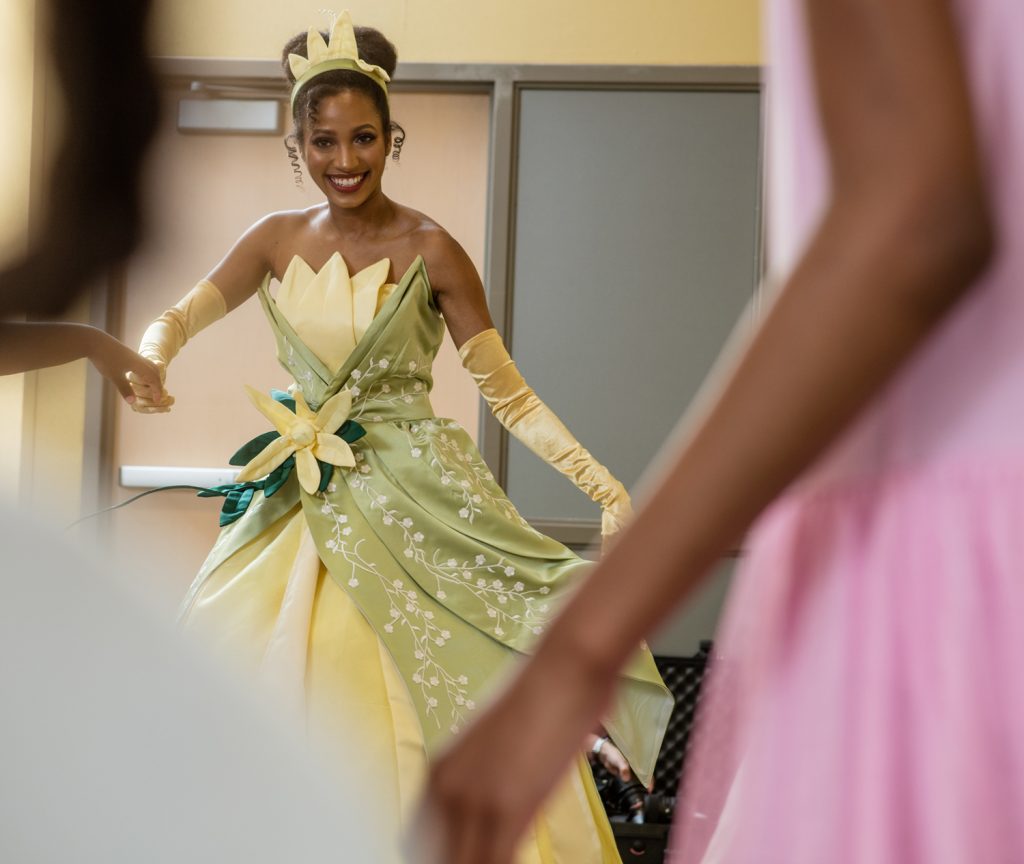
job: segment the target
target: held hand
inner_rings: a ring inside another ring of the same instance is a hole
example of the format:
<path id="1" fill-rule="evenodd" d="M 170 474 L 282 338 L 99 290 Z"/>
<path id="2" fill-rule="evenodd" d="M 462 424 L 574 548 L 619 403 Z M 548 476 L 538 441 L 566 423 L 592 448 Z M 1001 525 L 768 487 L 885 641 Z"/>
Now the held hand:
<path id="1" fill-rule="evenodd" d="M 93 330 L 88 357 L 98 371 L 116 387 L 122 397 L 131 405 L 135 402 L 138 394 L 129 379 L 137 380 L 139 389 L 148 393 L 162 391 L 162 376 L 157 366 L 105 332 L 98 330 Z"/>
<path id="2" fill-rule="evenodd" d="M 155 374 L 140 375 L 134 370 L 127 372 L 127 380 L 133 395 L 128 401 L 133 411 L 144 414 L 161 413 L 168 413 L 175 400 L 168 394 L 164 386 L 166 368 L 164 364 L 145 358 L 141 358 Z"/>

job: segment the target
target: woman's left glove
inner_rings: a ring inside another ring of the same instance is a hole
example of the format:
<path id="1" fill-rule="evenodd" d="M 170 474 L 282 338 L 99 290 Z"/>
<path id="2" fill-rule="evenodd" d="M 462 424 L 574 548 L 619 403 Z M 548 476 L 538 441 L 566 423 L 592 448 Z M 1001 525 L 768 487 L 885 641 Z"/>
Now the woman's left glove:
<path id="1" fill-rule="evenodd" d="M 465 342 L 458 351 L 463 365 L 471 375 L 492 412 L 505 428 L 533 452 L 571 480 L 577 487 L 602 507 L 602 538 L 607 539 L 619 531 L 632 514 L 630 499 L 625 487 L 577 441 L 568 429 L 526 383 L 509 355 L 497 330 L 492 328 L 477 334 Z"/>

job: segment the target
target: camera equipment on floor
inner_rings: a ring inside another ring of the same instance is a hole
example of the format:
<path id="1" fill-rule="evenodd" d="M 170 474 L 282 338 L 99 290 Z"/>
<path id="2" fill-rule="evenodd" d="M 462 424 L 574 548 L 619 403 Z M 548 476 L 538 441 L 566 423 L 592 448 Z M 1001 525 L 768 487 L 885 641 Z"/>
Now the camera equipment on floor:
<path id="1" fill-rule="evenodd" d="M 615 834 L 620 853 L 626 861 L 661 862 L 665 851 L 668 829 L 674 813 L 677 791 L 684 769 L 706 664 L 712 648 L 711 641 L 701 641 L 698 653 L 690 657 L 674 657 L 656 656 L 655 661 L 666 685 L 674 695 L 675 703 L 655 768 L 654 790 L 651 794 L 636 780 L 627 782 L 613 776 L 598 763 L 594 765 L 595 779 Z"/>

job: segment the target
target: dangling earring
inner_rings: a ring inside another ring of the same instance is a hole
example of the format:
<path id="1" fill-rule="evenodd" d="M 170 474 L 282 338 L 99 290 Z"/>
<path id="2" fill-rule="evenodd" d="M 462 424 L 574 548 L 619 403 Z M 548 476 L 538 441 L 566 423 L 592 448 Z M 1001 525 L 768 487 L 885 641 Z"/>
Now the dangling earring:
<path id="1" fill-rule="evenodd" d="M 295 186 L 301 191 L 304 191 L 303 176 L 297 143 L 297 139 L 295 135 L 290 135 L 285 138 L 283 143 L 288 154 L 288 158 L 292 165 Z"/>
<path id="2" fill-rule="evenodd" d="M 389 125 L 392 138 L 391 145 L 391 158 L 394 162 L 398 163 L 400 159 L 400 153 L 405 141 L 405 130 L 400 124 L 393 122 Z"/>

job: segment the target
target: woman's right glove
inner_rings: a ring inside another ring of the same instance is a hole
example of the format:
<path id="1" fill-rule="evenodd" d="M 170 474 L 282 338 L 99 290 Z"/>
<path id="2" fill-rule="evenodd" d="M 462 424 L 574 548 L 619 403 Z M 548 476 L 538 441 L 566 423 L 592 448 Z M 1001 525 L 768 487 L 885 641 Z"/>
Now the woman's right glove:
<path id="1" fill-rule="evenodd" d="M 162 385 L 165 380 L 167 366 L 188 340 L 201 330 L 223 317 L 227 311 L 225 299 L 218 288 L 210 281 L 202 280 L 185 297 L 150 324 L 144 333 L 137 353 L 153 362 L 159 371 Z M 139 379 L 129 373 L 129 381 L 137 399 L 130 406 L 138 413 L 163 413 L 169 411 L 175 400 L 163 388 L 158 395 L 143 385 Z"/>

